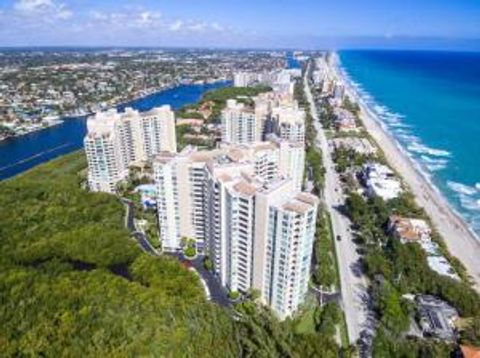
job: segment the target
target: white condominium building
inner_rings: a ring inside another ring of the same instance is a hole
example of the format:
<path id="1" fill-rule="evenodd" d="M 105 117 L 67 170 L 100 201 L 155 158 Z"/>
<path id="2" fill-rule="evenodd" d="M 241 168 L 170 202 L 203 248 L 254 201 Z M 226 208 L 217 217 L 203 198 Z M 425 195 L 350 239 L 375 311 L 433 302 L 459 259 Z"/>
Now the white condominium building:
<path id="1" fill-rule="evenodd" d="M 400 180 L 396 177 L 394 172 L 387 166 L 373 162 L 364 164 L 362 175 L 366 190 L 367 195 L 372 196 L 378 196 L 387 201 L 398 197 L 402 192 L 402 186 Z"/>
<path id="2" fill-rule="evenodd" d="M 227 100 L 227 101 L 226 106 L 221 115 L 222 129 L 222 142 L 233 144 L 247 144 L 259 141 L 261 139 L 262 129 L 262 124 L 258 122 L 254 110 L 249 108 L 233 99 Z"/>
<path id="3" fill-rule="evenodd" d="M 254 287 L 261 291 L 263 300 L 268 303 L 281 318 L 289 316 L 298 309 L 303 302 L 308 289 L 308 284 L 317 213 L 317 207 L 319 203 L 319 199 L 311 194 L 285 190 L 284 186 L 270 192 L 261 193 L 257 199 L 257 205 L 261 208 L 268 208 L 268 210 L 259 210 L 257 216 L 256 229 L 259 234 L 256 240 L 254 267 L 260 267 L 261 274 L 254 274 Z"/>
<path id="4" fill-rule="evenodd" d="M 258 84 L 259 76 L 257 73 L 249 72 L 238 72 L 234 74 L 234 87 L 246 87 L 250 86 L 254 84 Z"/>
<path id="5" fill-rule="evenodd" d="M 94 191 L 114 192 L 117 183 L 126 178 L 128 174 L 128 168 L 130 164 L 151 159 L 154 155 L 163 151 L 176 152 L 175 123 L 174 114 L 169 106 L 163 106 L 144 113 L 140 113 L 130 108 L 126 109 L 125 113 L 119 113 L 114 109 L 99 113 L 87 119 L 87 134 L 84 138 L 84 142 L 88 165 L 88 181 L 90 189 Z"/>
<path id="6" fill-rule="evenodd" d="M 195 147 L 188 146 L 182 152 L 175 154 L 166 152 L 158 155 L 154 160 L 153 164 L 158 196 L 157 206 L 160 226 L 160 234 L 164 251 L 175 251 L 180 248 L 180 241 L 182 237 L 195 237 L 202 245 L 205 238 L 205 212 L 205 197 L 208 193 L 205 189 L 206 182 L 210 178 L 208 172 L 212 172 L 214 163 L 230 163 L 231 167 L 239 168 L 243 166 L 263 180 L 272 180 L 282 175 L 289 176 L 296 171 L 303 171 L 303 163 L 298 164 L 290 159 L 296 157 L 295 149 L 285 145 L 281 140 L 277 142 L 259 142 L 248 147 L 242 146 L 224 145 L 217 150 L 199 152 Z"/>
<path id="7" fill-rule="evenodd" d="M 283 175 L 292 178 L 295 190 L 301 190 L 303 186 L 305 165 L 305 149 L 303 143 L 296 142 L 292 142 L 276 138 L 275 141 L 279 148 L 279 170 Z M 274 136 L 269 136 L 273 140 Z"/>
<path id="8" fill-rule="evenodd" d="M 279 139 L 276 141 L 256 143 L 250 146 L 225 146 L 213 151 L 199 152 L 190 146 L 177 155 L 162 152 L 153 163 L 158 195 L 158 214 L 161 239 L 165 251 L 179 250 L 181 238 L 185 236 L 196 238 L 198 243 L 206 248 L 214 264 L 215 271 L 223 285 L 233 291 L 246 291 L 255 287 L 261 291 L 264 302 L 272 306 L 282 319 L 291 314 L 303 300 L 307 287 L 318 199 L 308 194 L 302 193 L 288 174 L 293 168 L 286 168 L 290 163 L 281 152 L 292 150 Z M 300 170 L 303 174 L 303 163 Z"/>
<path id="9" fill-rule="evenodd" d="M 301 76 L 301 70 L 291 69 L 281 69 L 268 72 L 259 73 L 253 72 L 238 72 L 234 74 L 234 87 L 245 87 L 262 85 L 271 87 L 275 92 L 287 94 L 294 94 L 294 78 Z"/>
<path id="10" fill-rule="evenodd" d="M 247 144 L 257 142 L 264 138 L 270 133 L 274 133 L 282 139 L 296 143 L 304 143 L 305 131 L 305 122 L 306 114 L 304 110 L 299 108 L 297 102 L 292 95 L 273 92 L 265 92 L 253 98 L 254 106 L 251 108 L 233 99 L 227 101 L 227 105 L 222 112 L 221 120 L 222 128 L 222 142 L 232 144 Z"/>
<path id="11" fill-rule="evenodd" d="M 294 312 L 304 300 L 308 287 L 309 273 L 314 237 L 318 199 L 312 195 L 294 190 L 291 180 L 282 178 L 267 182 L 259 181 L 243 172 L 235 172 L 230 168 L 219 168 L 210 181 L 210 190 L 214 193 L 212 201 L 214 224 L 209 227 L 208 240 L 209 252 L 214 263 L 215 270 L 223 285 L 232 291 L 240 291 L 245 292 L 252 288 L 258 289 L 261 293 L 262 301 L 272 307 L 282 320 Z"/>
<path id="12" fill-rule="evenodd" d="M 95 120 L 90 117 L 87 121 L 87 129 L 88 133 L 84 139 L 84 143 L 88 166 L 88 182 L 89 188 L 93 191 L 109 192 L 113 194 L 117 183 L 125 178 L 128 174 L 128 163 L 122 150 L 122 137 L 117 123 L 119 118 L 117 112 L 109 111 L 110 112 L 100 113 L 95 116 Z"/>
<path id="13" fill-rule="evenodd" d="M 204 186 L 206 179 L 207 163 L 222 152 L 218 150 L 207 152 L 197 152 L 196 148 L 188 146 L 177 155 L 170 153 L 161 153 L 153 160 L 154 175 L 157 191 L 157 209 L 162 247 L 164 251 L 173 252 L 181 248 L 181 237 L 188 237 L 197 239 L 198 244 L 203 245 L 205 237 L 205 207 L 206 203 Z"/>
<path id="14" fill-rule="evenodd" d="M 296 100 L 292 105 L 284 106 L 279 106 L 272 109 L 272 117 L 275 123 L 275 133 L 282 139 L 298 143 L 304 143 L 305 135 L 305 118 L 306 116 L 305 111 L 299 108 Z"/>

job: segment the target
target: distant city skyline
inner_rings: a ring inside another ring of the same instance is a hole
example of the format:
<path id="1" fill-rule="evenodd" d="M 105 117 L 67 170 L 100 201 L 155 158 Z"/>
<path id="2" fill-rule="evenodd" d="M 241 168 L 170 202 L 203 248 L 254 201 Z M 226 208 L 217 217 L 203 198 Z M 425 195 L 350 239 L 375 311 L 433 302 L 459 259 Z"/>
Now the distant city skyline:
<path id="1" fill-rule="evenodd" d="M 0 5 L 0 46 L 128 46 L 276 48 L 326 48 L 330 49 L 357 48 L 458 49 L 480 50 L 480 3 L 475 0 L 407 0 L 400 2 L 392 0 L 377 1 L 373 0 L 358 1 L 348 0 L 333 1 L 313 0 L 246 0 L 242 1 L 198 0 L 163 1 L 145 0 L 135 1 L 129 0 L 107 1 L 81 0 L 5 0 Z"/>

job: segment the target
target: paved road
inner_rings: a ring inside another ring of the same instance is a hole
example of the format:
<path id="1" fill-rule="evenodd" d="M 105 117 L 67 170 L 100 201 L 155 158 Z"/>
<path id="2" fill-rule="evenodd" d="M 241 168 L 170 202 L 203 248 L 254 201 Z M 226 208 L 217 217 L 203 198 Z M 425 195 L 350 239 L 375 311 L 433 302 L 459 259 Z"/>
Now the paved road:
<path id="1" fill-rule="evenodd" d="M 168 255 L 176 257 L 179 261 L 187 263 L 190 266 L 194 268 L 206 284 L 209 290 L 210 295 L 210 299 L 214 302 L 222 306 L 227 307 L 231 306 L 231 302 L 228 297 L 227 291 L 221 285 L 219 280 L 210 272 L 206 270 L 203 263 L 204 257 L 200 255 L 193 260 L 186 260 L 181 253 L 173 253 Z"/>
<path id="2" fill-rule="evenodd" d="M 231 302 L 228 298 L 227 292 L 213 274 L 206 270 L 203 264 L 203 256 L 199 256 L 193 260 L 186 260 L 181 253 L 176 254 L 168 254 L 175 257 L 180 261 L 186 263 L 196 271 L 207 286 L 210 294 L 210 299 L 214 302 L 225 307 L 231 306 Z M 136 229 L 134 219 L 134 205 L 129 199 L 121 198 L 122 203 L 126 206 L 125 223 L 126 228 L 129 229 L 132 235 L 144 251 L 154 256 L 159 256 L 158 252 L 153 247 L 147 239 L 144 233 Z"/>
<path id="3" fill-rule="evenodd" d="M 147 239 L 145 233 L 137 230 L 135 226 L 134 219 L 134 205 L 129 199 L 121 198 L 122 203 L 126 206 L 125 222 L 125 226 L 131 233 L 143 250 L 151 255 L 158 256 L 158 254 L 154 247 L 150 243 Z"/>
<path id="4" fill-rule="evenodd" d="M 367 291 L 367 282 L 361 270 L 360 258 L 356 251 L 356 246 L 353 242 L 349 219 L 341 213 L 341 209 L 345 202 L 340 184 L 339 176 L 334 169 L 334 165 L 331 154 L 325 134 L 319 120 L 314 100 L 306 76 L 304 82 L 306 96 L 311 105 L 311 112 L 314 122 L 315 127 L 318 132 L 317 141 L 317 145 L 322 152 L 324 166 L 326 170 L 325 179 L 324 201 L 327 209 L 331 215 L 334 237 L 340 236 L 341 240 L 334 239 L 338 258 L 340 274 L 342 302 L 346 317 L 349 338 L 351 343 L 355 343 L 360 337 L 365 335 L 364 331 L 372 332 L 374 328 L 374 324 L 373 315 L 368 308 L 370 303 Z"/>
<path id="5" fill-rule="evenodd" d="M 311 286 L 310 290 L 316 297 L 320 305 L 322 305 L 331 302 L 335 302 L 341 304 L 343 304 L 341 302 L 342 296 L 341 298 L 341 293 L 336 291 L 334 292 L 327 291 L 323 291 L 315 287 Z"/>
<path id="6" fill-rule="evenodd" d="M 122 203 L 124 204 L 126 208 L 125 223 L 126 228 L 133 232 L 135 231 L 134 220 L 134 207 L 133 203 L 129 200 L 124 198 L 121 198 Z"/>
<path id="7" fill-rule="evenodd" d="M 157 252 L 150 243 L 147 239 L 145 234 L 143 232 L 137 231 L 132 233 L 133 236 L 144 251 L 154 256 L 158 256 Z"/>

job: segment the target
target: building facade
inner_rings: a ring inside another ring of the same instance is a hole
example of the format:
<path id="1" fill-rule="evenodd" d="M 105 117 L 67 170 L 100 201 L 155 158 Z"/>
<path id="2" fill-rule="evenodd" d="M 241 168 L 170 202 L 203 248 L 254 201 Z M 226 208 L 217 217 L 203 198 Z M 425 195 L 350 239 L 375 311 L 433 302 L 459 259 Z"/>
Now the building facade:
<path id="1" fill-rule="evenodd" d="M 295 143 L 304 143 L 305 137 L 305 119 L 306 115 L 304 110 L 298 108 L 296 101 L 295 100 L 292 104 L 284 106 L 279 106 L 272 109 L 272 115 L 275 125 L 275 133 L 282 139 Z"/>
<path id="2" fill-rule="evenodd" d="M 117 184 L 128 176 L 128 169 L 131 164 L 149 160 L 155 155 L 163 151 L 176 152 L 175 122 L 174 114 L 169 106 L 163 106 L 147 112 L 141 113 L 130 108 L 126 109 L 125 113 L 120 113 L 113 109 L 105 112 L 98 113 L 87 120 L 87 134 L 84 139 L 84 143 L 88 166 L 88 180 L 89 188 L 93 191 L 114 192 Z"/>
<path id="3" fill-rule="evenodd" d="M 232 144 L 248 144 L 256 142 L 261 139 L 261 126 L 260 129 L 254 110 L 247 107 L 242 103 L 237 102 L 236 100 L 231 99 L 227 101 L 225 109 L 221 112 L 222 132 L 222 142 Z"/>
<path id="4" fill-rule="evenodd" d="M 163 153 L 154 160 L 154 173 L 157 186 L 158 217 L 163 250 L 176 251 L 180 249 L 182 236 L 195 238 L 200 247 L 205 249 L 214 264 L 214 270 L 222 285 L 233 291 L 246 292 L 254 287 L 262 292 L 262 300 L 274 308 L 281 318 L 291 315 L 303 300 L 307 287 L 318 199 L 310 194 L 302 193 L 290 173 L 292 169 L 286 164 L 289 154 L 280 154 L 292 148 L 279 141 L 260 142 L 249 146 L 225 145 L 213 151 L 199 152 L 191 146 L 178 154 Z M 303 164 L 297 168 L 303 175 Z"/>

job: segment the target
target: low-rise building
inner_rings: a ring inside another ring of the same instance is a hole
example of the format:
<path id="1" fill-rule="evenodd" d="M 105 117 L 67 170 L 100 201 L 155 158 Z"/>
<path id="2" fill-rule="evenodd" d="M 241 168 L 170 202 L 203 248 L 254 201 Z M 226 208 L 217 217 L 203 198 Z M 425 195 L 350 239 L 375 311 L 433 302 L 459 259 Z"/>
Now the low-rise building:
<path id="1" fill-rule="evenodd" d="M 427 295 L 419 295 L 416 297 L 417 309 L 417 313 L 418 321 L 424 335 L 424 336 L 438 338 L 447 341 L 454 341 L 456 338 L 456 332 L 454 324 L 455 320 L 457 320 L 459 316 L 457 311 L 447 303 L 433 296 Z"/>
<path id="2" fill-rule="evenodd" d="M 355 116 L 349 111 L 345 109 L 339 107 L 335 107 L 334 110 L 334 117 L 335 115 L 334 125 L 337 130 L 344 131 L 356 130 L 357 129 L 356 120 Z"/>
<path id="3" fill-rule="evenodd" d="M 420 245 L 427 255 L 427 262 L 430 268 L 431 269 L 441 275 L 447 276 L 458 281 L 459 278 L 452 266 L 443 255 L 438 244 L 431 239 L 432 230 L 426 221 L 421 219 L 405 218 L 397 215 L 393 215 L 389 218 L 388 227 L 389 233 L 394 237 L 400 240 L 403 244 L 414 243 L 418 243 Z"/>
<path id="4" fill-rule="evenodd" d="M 419 242 L 426 241 L 430 241 L 431 235 L 431 230 L 428 224 L 425 220 L 410 218 L 405 218 L 397 215 L 393 215 L 389 217 L 388 229 L 393 236 L 399 239 L 403 243 Z"/>
<path id="5" fill-rule="evenodd" d="M 193 118 L 177 118 L 176 121 L 176 125 L 189 125 L 193 127 L 201 127 L 203 126 L 205 122 L 203 119 Z"/>
<path id="6" fill-rule="evenodd" d="M 362 175 L 366 190 L 368 196 L 378 196 L 386 200 L 394 199 L 399 196 L 402 191 L 401 182 L 396 177 L 393 171 L 387 166 L 377 163 L 368 163 L 364 165 Z"/>
<path id="7" fill-rule="evenodd" d="M 427 261 L 430 268 L 434 271 L 441 275 L 450 277 L 451 278 L 455 280 L 459 280 L 459 276 L 456 273 L 452 266 L 444 256 L 440 255 L 436 256 L 432 255 L 428 255 L 430 256 L 427 256 Z"/>
<path id="8" fill-rule="evenodd" d="M 388 232 L 404 244 L 413 243 L 418 243 L 426 253 L 428 266 L 434 271 L 441 275 L 447 276 L 453 279 L 459 280 L 459 278 L 452 266 L 443 255 L 438 244 L 431 239 L 432 230 L 425 220 L 410 218 L 405 218 L 397 215 L 393 215 L 389 218 L 388 227 Z"/>
<path id="9" fill-rule="evenodd" d="M 367 138 L 353 137 L 346 137 L 344 138 L 333 138 L 331 141 L 333 145 L 336 150 L 341 148 L 348 149 L 352 150 L 359 154 L 367 155 L 371 155 L 376 154 L 377 150 Z"/>
<path id="10" fill-rule="evenodd" d="M 457 357 L 461 358 L 480 358 L 480 347 L 478 347 L 467 345 L 460 345 L 460 352 L 462 354 Z"/>

